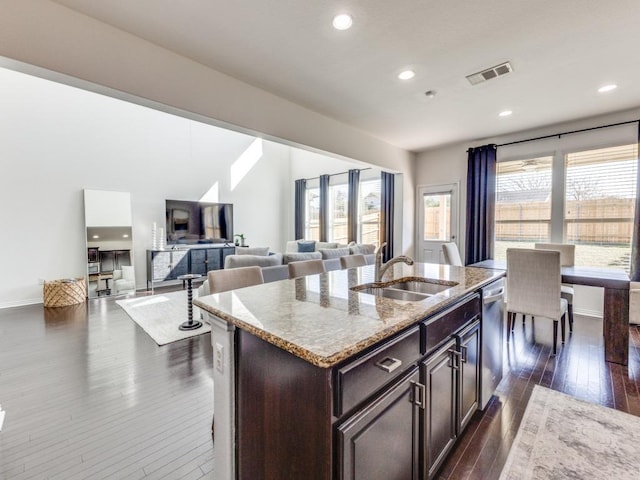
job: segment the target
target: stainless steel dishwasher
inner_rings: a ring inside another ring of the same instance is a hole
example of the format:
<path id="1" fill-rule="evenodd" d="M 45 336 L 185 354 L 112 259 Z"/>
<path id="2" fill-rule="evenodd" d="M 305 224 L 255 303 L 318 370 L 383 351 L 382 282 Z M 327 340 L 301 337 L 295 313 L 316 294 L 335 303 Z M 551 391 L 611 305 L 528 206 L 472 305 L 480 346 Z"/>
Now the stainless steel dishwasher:
<path id="1" fill-rule="evenodd" d="M 482 317 L 481 340 L 481 361 L 482 369 L 480 395 L 480 409 L 484 410 L 501 380 L 503 375 L 504 322 L 505 283 L 503 277 L 482 288 Z"/>

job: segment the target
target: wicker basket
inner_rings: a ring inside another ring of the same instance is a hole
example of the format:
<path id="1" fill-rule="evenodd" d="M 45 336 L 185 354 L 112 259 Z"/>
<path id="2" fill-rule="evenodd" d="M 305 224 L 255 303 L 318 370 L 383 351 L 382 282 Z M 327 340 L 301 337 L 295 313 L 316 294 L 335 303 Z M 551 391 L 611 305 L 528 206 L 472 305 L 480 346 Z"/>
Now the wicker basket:
<path id="1" fill-rule="evenodd" d="M 86 281 L 84 277 L 80 277 L 75 279 L 67 279 L 45 282 L 43 289 L 43 299 L 44 307 L 60 307 L 73 305 L 82 303 L 86 301 L 87 294 Z"/>

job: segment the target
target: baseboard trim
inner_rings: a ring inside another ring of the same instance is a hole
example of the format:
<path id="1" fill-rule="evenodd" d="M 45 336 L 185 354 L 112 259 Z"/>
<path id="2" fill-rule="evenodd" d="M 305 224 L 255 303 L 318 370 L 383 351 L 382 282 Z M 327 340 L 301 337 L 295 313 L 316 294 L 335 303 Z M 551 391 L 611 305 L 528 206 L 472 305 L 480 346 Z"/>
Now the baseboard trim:
<path id="1" fill-rule="evenodd" d="M 574 308 L 573 312 L 578 315 L 582 315 L 592 317 L 596 317 L 601 319 L 603 318 L 603 314 L 602 312 L 597 310 L 581 309 L 576 309 Z"/>
<path id="2" fill-rule="evenodd" d="M 43 299 L 40 297 L 36 298 L 30 299 L 25 299 L 20 301 L 0 303 L 0 309 L 4 309 L 9 308 L 25 306 L 37 304 L 43 304 Z"/>

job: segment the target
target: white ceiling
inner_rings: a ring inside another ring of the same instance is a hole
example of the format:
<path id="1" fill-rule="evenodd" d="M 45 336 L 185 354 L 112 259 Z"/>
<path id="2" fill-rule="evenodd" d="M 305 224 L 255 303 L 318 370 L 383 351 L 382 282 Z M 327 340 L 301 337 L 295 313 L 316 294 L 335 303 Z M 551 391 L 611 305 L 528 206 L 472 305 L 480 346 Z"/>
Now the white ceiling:
<path id="1" fill-rule="evenodd" d="M 342 0 L 53 0 L 71 8 L 241 80 L 367 132 L 396 146 L 415 151 L 458 141 L 468 141 L 640 106 L 640 27 L 640 0 Z M 515 72 L 472 87 L 464 76 L 509 60 Z M 335 31 L 331 25 L 333 15 L 348 11 L 355 20 L 349 31 Z M 402 83 L 396 76 L 405 67 L 414 68 L 416 78 Z M 597 87 L 615 82 L 620 88 L 607 94 L 597 94 Z M 498 117 L 499 111 L 513 110 L 511 117 Z M 423 93 L 434 89 L 438 94 L 431 100 Z"/>

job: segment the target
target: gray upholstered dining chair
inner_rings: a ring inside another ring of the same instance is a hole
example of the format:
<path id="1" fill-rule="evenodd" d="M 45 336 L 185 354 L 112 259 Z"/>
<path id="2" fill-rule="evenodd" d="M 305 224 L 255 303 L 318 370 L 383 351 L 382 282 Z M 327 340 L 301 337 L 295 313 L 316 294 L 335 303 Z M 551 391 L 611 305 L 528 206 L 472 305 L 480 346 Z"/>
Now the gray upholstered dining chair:
<path id="1" fill-rule="evenodd" d="M 442 248 L 443 254 L 446 264 L 457 266 L 463 266 L 463 265 L 457 245 L 453 242 L 443 243 Z"/>
<path id="2" fill-rule="evenodd" d="M 561 266 L 575 266 L 575 244 L 545 243 L 534 243 L 534 249 L 556 250 L 560 252 L 560 258 Z M 568 309 L 569 329 L 571 333 L 573 330 L 573 300 L 575 292 L 573 286 L 568 284 L 561 284 L 561 294 L 562 298 L 566 299 L 568 304 Z"/>
<path id="3" fill-rule="evenodd" d="M 565 321 L 567 310 L 567 301 L 561 297 L 561 277 L 560 252 L 555 250 L 548 250 L 509 248 L 507 252 L 507 302 L 508 336 L 513 331 L 516 313 L 538 317 L 550 318 L 553 322 L 553 355 L 557 354 L 557 344 L 558 322 L 561 321 L 563 344 L 565 340 Z"/>
<path id="4" fill-rule="evenodd" d="M 340 257 L 341 268 L 343 269 L 360 267 L 367 265 L 365 256 L 362 254 L 351 254 L 353 255 L 348 255 Z"/>
<path id="5" fill-rule="evenodd" d="M 308 260 L 292 262 L 288 264 L 289 272 L 289 277 L 293 278 L 316 274 L 325 273 L 325 268 L 323 260 L 319 259 L 311 259 L 313 260 Z"/>
<path id="6" fill-rule="evenodd" d="M 211 294 L 224 292 L 244 287 L 256 285 L 264 283 L 261 267 L 257 266 L 248 266 L 229 269 L 212 270 L 208 272 L 208 278 L 209 290 Z"/>

